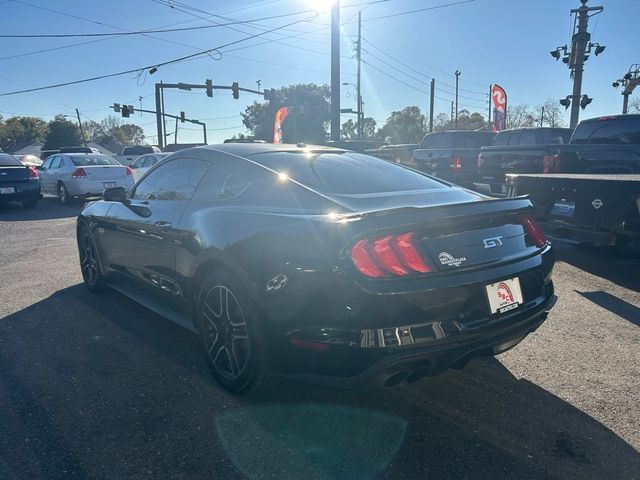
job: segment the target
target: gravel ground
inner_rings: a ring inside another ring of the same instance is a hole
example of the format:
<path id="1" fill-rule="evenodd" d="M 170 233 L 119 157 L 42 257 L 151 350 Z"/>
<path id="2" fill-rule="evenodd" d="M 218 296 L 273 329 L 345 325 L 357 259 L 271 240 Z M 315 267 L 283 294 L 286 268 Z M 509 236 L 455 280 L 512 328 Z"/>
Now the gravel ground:
<path id="1" fill-rule="evenodd" d="M 275 479 L 576 478 L 640 478 L 640 248 L 616 256 L 604 249 L 583 249 L 557 243 L 558 263 L 554 274 L 559 301 L 546 323 L 516 348 L 496 358 L 473 361 L 467 368 L 414 384 L 387 389 L 373 383 L 345 393 L 283 381 L 257 396 L 235 398 L 214 385 L 195 336 L 113 292 L 93 296 L 82 287 L 74 238 L 74 222 L 80 206 L 63 207 L 48 199 L 32 210 L 0 205 L 0 478 L 225 478 Z"/>

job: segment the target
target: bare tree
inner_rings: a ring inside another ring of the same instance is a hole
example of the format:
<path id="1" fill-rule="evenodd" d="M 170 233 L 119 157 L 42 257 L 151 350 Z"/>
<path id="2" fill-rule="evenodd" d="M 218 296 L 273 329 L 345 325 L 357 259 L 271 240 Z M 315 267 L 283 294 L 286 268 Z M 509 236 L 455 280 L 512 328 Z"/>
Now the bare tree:
<path id="1" fill-rule="evenodd" d="M 566 122 L 564 118 L 564 113 L 558 101 L 551 98 L 549 98 L 537 106 L 535 110 L 534 116 L 537 121 L 539 126 L 562 127 L 566 126 Z"/>
<path id="2" fill-rule="evenodd" d="M 519 105 L 507 106 L 506 124 L 507 128 L 515 128 L 536 126 L 536 120 L 535 113 L 530 110 L 528 104 L 521 104 Z"/>
<path id="3" fill-rule="evenodd" d="M 628 109 L 629 113 L 640 113 L 640 98 L 636 98 L 632 100 L 630 100 Z"/>

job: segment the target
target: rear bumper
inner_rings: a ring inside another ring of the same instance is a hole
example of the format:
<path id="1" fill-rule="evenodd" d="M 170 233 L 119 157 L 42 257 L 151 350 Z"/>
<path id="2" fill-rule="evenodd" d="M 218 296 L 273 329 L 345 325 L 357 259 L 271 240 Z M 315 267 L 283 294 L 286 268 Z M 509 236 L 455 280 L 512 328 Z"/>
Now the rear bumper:
<path id="1" fill-rule="evenodd" d="M 0 194 L 0 203 L 2 203 L 14 201 L 19 202 L 35 200 L 39 199 L 41 191 L 39 182 L 35 181 L 36 185 L 13 185 L 16 189 L 16 193 L 4 194 Z"/>
<path id="2" fill-rule="evenodd" d="M 122 187 L 128 190 L 133 186 L 134 182 L 133 177 L 131 175 L 125 179 L 110 180 L 108 179 L 95 180 L 83 179 L 74 179 L 70 181 L 65 181 L 65 185 L 70 196 L 75 196 L 103 195 L 102 194 L 105 188 L 105 183 L 114 183 L 116 187 Z"/>
<path id="3" fill-rule="evenodd" d="M 362 383 L 385 373 L 410 372 L 418 369 L 425 370 L 421 376 L 434 376 L 445 371 L 450 368 L 464 365 L 470 360 L 477 357 L 496 355 L 512 348 L 522 341 L 528 334 L 533 332 L 546 320 L 548 313 L 556 303 L 557 297 L 552 294 L 546 301 L 534 310 L 512 315 L 502 327 L 493 331 L 490 335 L 485 335 L 472 340 L 437 344 L 417 349 L 408 349 L 404 351 L 391 352 L 360 373 L 347 377 L 340 377 L 309 373 L 291 373 L 282 375 L 290 379 L 337 389 L 350 389 Z"/>

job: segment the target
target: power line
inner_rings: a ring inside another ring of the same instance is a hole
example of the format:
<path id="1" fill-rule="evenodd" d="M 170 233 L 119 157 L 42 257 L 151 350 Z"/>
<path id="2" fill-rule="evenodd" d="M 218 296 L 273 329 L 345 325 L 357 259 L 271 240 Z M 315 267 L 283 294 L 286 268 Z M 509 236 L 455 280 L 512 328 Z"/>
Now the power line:
<path id="1" fill-rule="evenodd" d="M 284 25 L 279 27 L 275 27 L 271 30 L 267 32 L 262 32 L 216 47 L 200 51 L 195 53 L 170 60 L 141 67 L 103 75 L 96 76 L 78 80 L 49 85 L 45 86 L 26 89 L 10 92 L 0 93 L 0 96 L 5 96 L 38 91 L 89 82 L 128 74 L 143 71 L 189 60 L 199 56 L 206 55 L 224 48 L 234 45 L 262 36 L 271 31 L 275 31 L 283 27 L 289 26 L 310 20 L 308 19 L 302 19 Z"/>
<path id="2" fill-rule="evenodd" d="M 313 10 L 306 10 L 297 12 L 285 14 L 275 15 L 248 20 L 238 20 L 227 23 L 222 23 L 198 26 L 163 29 L 154 29 L 133 31 L 117 32 L 95 33 L 59 34 L 0 34 L 0 38 L 66 38 L 89 37 L 105 37 L 138 35 L 142 35 L 152 33 L 162 33 L 177 32 L 215 28 L 220 27 L 224 27 L 232 25 L 252 23 L 267 20 L 300 15 L 307 13 L 313 13 Z"/>
<path id="3" fill-rule="evenodd" d="M 379 17 L 369 18 L 362 21 L 371 21 L 390 18 L 400 16 L 427 11 L 458 5 L 463 4 L 471 3 L 476 0 L 464 0 L 460 1 L 451 3 L 428 7 L 420 9 L 409 11 L 402 12 L 380 16 Z"/>

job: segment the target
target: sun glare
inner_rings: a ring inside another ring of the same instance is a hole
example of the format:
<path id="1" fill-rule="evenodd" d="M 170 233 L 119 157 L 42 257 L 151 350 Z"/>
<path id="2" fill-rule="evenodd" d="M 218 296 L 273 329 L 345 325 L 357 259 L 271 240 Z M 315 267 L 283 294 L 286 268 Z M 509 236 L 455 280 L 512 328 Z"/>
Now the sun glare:
<path id="1" fill-rule="evenodd" d="M 306 0 L 310 7 L 317 12 L 325 12 L 330 10 L 333 4 L 337 3 L 340 0 Z"/>

